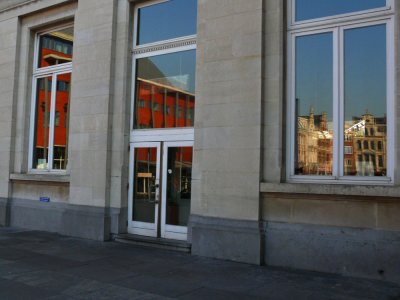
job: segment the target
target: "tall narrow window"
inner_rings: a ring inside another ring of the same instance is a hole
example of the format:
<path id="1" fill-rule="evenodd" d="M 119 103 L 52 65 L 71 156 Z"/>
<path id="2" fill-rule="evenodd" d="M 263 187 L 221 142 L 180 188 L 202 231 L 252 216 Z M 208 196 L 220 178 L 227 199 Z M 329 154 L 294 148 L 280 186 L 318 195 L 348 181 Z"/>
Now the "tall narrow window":
<path id="1" fill-rule="evenodd" d="M 33 80 L 32 112 L 30 158 L 30 170 L 49 171 L 66 170 L 68 162 L 68 139 L 69 123 L 68 119 L 69 113 L 72 62 L 73 52 L 73 26 L 68 26 L 37 35 L 35 51 L 35 62 Z"/>
<path id="2" fill-rule="evenodd" d="M 149 129 L 193 127 L 193 119 L 195 103 L 195 82 L 196 46 L 195 42 L 197 11 L 197 0 L 172 0 L 168 1 L 151 2 L 137 7 L 135 12 L 137 17 L 134 44 L 134 56 L 135 92 L 133 129 Z M 170 15 L 177 15 L 179 18 L 171 18 Z M 148 104 L 143 106 L 142 101 Z"/>
<path id="3" fill-rule="evenodd" d="M 392 181 L 391 165 L 387 161 L 391 156 L 392 149 L 389 136 L 393 129 L 392 106 L 394 92 L 391 83 L 393 79 L 392 66 L 394 62 L 393 53 L 393 15 L 387 12 L 392 10 L 391 0 L 344 1 L 340 0 L 289 0 L 292 13 L 289 29 L 291 55 L 290 56 L 289 117 L 291 121 L 289 178 L 293 180 L 354 180 L 371 182 L 376 181 Z"/>

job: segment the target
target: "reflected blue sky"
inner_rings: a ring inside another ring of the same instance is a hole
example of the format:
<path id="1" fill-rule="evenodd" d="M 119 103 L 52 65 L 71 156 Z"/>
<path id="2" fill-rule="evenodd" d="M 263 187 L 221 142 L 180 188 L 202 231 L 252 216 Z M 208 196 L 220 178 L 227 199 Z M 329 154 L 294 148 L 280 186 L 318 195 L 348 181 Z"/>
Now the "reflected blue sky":
<path id="1" fill-rule="evenodd" d="M 296 21 L 302 21 L 304 20 L 318 18 L 340 14 L 354 12 L 362 10 L 372 9 L 386 6 L 386 0 L 296 0 L 295 17 Z"/>
<path id="2" fill-rule="evenodd" d="M 329 120 L 332 120 L 333 83 L 333 56 L 332 33 L 322 33 L 313 35 L 303 36 L 296 38 L 296 99 L 298 99 L 299 116 L 309 115 L 310 109 L 312 106 L 316 114 L 326 112 Z"/>
<path id="3" fill-rule="evenodd" d="M 377 25 L 360 28 L 344 30 L 344 66 L 345 120 L 351 120 L 353 116 L 360 116 L 368 111 L 378 117 L 383 117 L 386 111 L 386 25 Z M 299 102 L 299 115 L 309 115 L 311 105 L 316 113 L 328 112 L 328 119 L 332 120 L 333 92 L 333 54 L 332 33 L 323 33 L 305 36 L 296 37 L 296 77 L 295 96 Z"/>
<path id="4" fill-rule="evenodd" d="M 344 38 L 345 94 L 345 119 L 350 121 L 352 116 L 359 116 L 367 110 L 376 116 L 383 116 L 386 111 L 386 25 L 377 25 L 361 28 L 346 30 Z"/>
<path id="5" fill-rule="evenodd" d="M 192 35 L 196 33 L 197 15 L 197 0 L 170 0 L 165 2 L 164 2 L 139 9 L 138 30 L 137 44 L 139 45 L 149 43 L 175 38 L 183 36 Z"/>

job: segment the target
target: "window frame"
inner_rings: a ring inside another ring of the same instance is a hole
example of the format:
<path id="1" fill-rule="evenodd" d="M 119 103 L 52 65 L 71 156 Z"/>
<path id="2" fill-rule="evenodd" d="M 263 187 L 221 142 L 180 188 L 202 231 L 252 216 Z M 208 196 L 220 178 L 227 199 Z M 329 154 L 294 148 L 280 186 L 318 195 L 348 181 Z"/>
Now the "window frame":
<path id="1" fill-rule="evenodd" d="M 64 63 L 56 65 L 39 68 L 38 65 L 40 41 L 40 37 L 48 33 L 67 28 L 74 27 L 73 21 L 59 26 L 53 27 L 36 33 L 34 43 L 33 60 L 32 85 L 30 118 L 29 137 L 28 166 L 28 173 L 37 174 L 50 174 L 48 173 L 63 175 L 67 174 L 69 171 L 69 164 L 66 169 L 53 169 L 54 141 L 55 121 L 57 86 L 57 76 L 65 74 L 72 74 L 72 62 Z M 47 169 L 41 169 L 33 168 L 33 151 L 36 126 L 35 121 L 36 121 L 37 103 L 37 83 L 39 79 L 52 76 L 51 89 L 50 110 L 49 133 L 49 138 L 47 158 Z M 71 84 L 70 86 L 70 93 L 71 91 Z"/>
<path id="2" fill-rule="evenodd" d="M 371 10 L 299 22 L 294 25 L 290 23 L 294 15 L 292 10 L 295 0 L 289 0 L 288 12 L 290 15 L 287 36 L 288 53 L 287 58 L 287 121 L 287 143 L 286 156 L 288 160 L 286 167 L 286 178 L 288 182 L 315 183 L 377 185 L 393 185 L 395 158 L 394 152 L 395 140 L 394 130 L 395 84 L 396 77 L 394 64 L 395 60 L 394 43 L 394 31 L 393 0 L 387 0 L 390 6 L 383 9 Z M 386 25 L 386 100 L 387 130 L 386 140 L 387 148 L 387 171 L 386 176 L 344 176 L 345 162 L 344 152 L 345 140 L 344 135 L 339 133 L 344 132 L 344 30 L 367 27 L 381 24 Z M 310 175 L 295 175 L 295 152 L 296 134 L 295 105 L 295 94 L 296 74 L 295 69 L 296 59 L 296 37 L 332 32 L 333 56 L 333 81 L 332 109 L 333 115 L 332 120 L 334 133 L 333 142 L 332 176 Z"/>
<path id="3" fill-rule="evenodd" d="M 371 9 L 361 10 L 353 12 L 346 13 L 310 19 L 299 21 L 295 21 L 296 3 L 297 0 L 288 0 L 288 15 L 287 22 L 288 27 L 297 27 L 295 28 L 304 27 L 317 26 L 319 25 L 350 21 L 354 20 L 355 18 L 360 19 L 391 14 L 393 14 L 394 10 L 395 0 L 386 0 L 386 6 Z"/>

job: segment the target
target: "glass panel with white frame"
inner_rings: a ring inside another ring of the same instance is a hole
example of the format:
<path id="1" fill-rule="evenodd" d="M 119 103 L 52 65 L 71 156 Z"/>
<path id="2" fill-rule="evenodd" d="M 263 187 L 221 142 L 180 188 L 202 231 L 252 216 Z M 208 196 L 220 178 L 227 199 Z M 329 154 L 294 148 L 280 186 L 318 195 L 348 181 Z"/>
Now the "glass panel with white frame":
<path id="1" fill-rule="evenodd" d="M 160 42 L 164 40 L 168 40 L 196 34 L 197 6 L 197 0 L 170 0 L 140 7 L 137 11 L 137 20 L 136 45 L 141 45 L 151 43 Z"/>
<path id="2" fill-rule="evenodd" d="M 134 129 L 157 128 L 193 127 L 194 110 L 195 102 L 195 65 L 196 55 L 195 50 L 190 50 L 160 55 L 141 58 L 136 61 L 136 99 Z"/>
<path id="3" fill-rule="evenodd" d="M 333 116 L 333 37 L 332 32 L 300 36 L 296 38 L 295 89 L 295 97 L 296 133 L 295 170 L 295 175 L 332 175 L 332 166 L 333 130 L 332 126 Z"/>
<path id="4" fill-rule="evenodd" d="M 73 46 L 73 26 L 69 26 L 59 29 L 53 30 L 37 35 L 35 51 L 35 64 L 33 74 L 33 86 L 30 149 L 30 169 L 41 171 L 55 171 L 67 169 L 68 155 L 68 148 L 69 108 L 72 64 Z"/>
<path id="5" fill-rule="evenodd" d="M 387 93 L 386 88 L 387 84 L 386 73 L 386 24 L 344 30 L 344 146 L 354 148 L 351 154 L 344 153 L 344 161 L 349 160 L 353 163 L 344 166 L 344 175 L 355 176 L 386 176 L 387 122 Z M 375 149 L 375 144 L 380 143 L 384 146 L 379 150 Z M 380 166 L 379 162 L 379 156 L 383 158 Z M 356 147 L 359 143 L 362 147 Z"/>
<path id="6" fill-rule="evenodd" d="M 392 176 L 388 161 L 391 152 L 389 135 L 391 131 L 393 89 L 390 84 L 393 79 L 393 72 L 390 67 L 393 62 L 392 14 L 380 10 L 388 3 L 384 1 L 353 1 L 351 5 L 342 1 L 326 1 L 298 0 L 289 2 L 296 5 L 296 10 L 291 10 L 298 20 L 299 8 L 304 9 L 302 20 L 346 13 L 346 19 L 322 20 L 314 24 L 309 23 L 306 31 L 302 24 L 289 24 L 290 54 L 289 74 L 291 74 L 289 87 L 291 130 L 289 143 L 291 144 L 289 178 L 296 180 L 316 180 L 326 178 L 343 182 L 347 180 L 390 181 Z M 314 15 L 315 7 L 307 7 L 313 3 L 324 7 L 325 15 Z M 350 13 L 368 9 L 368 13 L 373 13 L 369 22 L 368 17 Z"/>
<path id="7" fill-rule="evenodd" d="M 295 22 L 303 21 L 320 18 L 340 15 L 342 14 L 358 12 L 363 11 L 385 7 L 387 5 L 386 0 L 296 0 L 295 9 Z"/>

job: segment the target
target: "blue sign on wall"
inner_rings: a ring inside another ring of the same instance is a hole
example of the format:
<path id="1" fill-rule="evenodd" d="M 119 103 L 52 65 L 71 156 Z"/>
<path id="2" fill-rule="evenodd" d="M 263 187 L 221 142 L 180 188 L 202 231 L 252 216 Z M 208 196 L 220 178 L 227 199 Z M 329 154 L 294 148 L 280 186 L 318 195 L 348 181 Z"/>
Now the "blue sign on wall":
<path id="1" fill-rule="evenodd" d="M 48 197 L 40 197 L 40 202 L 50 202 L 50 198 Z"/>

